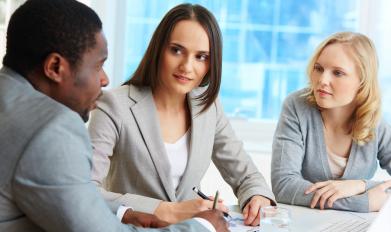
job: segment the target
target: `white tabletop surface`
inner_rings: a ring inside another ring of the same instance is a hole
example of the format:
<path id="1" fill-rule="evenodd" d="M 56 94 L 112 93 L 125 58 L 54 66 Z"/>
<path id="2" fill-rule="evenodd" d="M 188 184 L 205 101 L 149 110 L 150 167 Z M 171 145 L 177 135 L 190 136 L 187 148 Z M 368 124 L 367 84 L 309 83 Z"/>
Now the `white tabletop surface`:
<path id="1" fill-rule="evenodd" d="M 378 213 L 359 213 L 344 211 L 330 210 L 326 210 L 312 209 L 307 207 L 297 206 L 282 204 L 277 204 L 281 207 L 286 208 L 290 210 L 291 220 L 289 230 L 276 228 L 270 225 L 265 225 L 263 224 L 259 227 L 252 228 L 247 227 L 239 228 L 231 228 L 231 231 L 252 231 L 267 232 L 271 231 L 276 232 L 282 231 L 297 232 L 312 232 L 319 231 L 325 226 L 331 223 L 336 222 L 343 220 L 366 220 L 372 222 Z M 238 206 L 231 206 L 231 211 L 238 212 Z"/>

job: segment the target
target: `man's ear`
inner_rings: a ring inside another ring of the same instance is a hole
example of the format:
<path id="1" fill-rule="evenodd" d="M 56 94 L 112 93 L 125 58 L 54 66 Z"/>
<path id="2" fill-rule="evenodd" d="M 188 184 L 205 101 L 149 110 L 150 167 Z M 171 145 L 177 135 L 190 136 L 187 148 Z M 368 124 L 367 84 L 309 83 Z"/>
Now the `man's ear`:
<path id="1" fill-rule="evenodd" d="M 57 53 L 50 53 L 46 58 L 43 64 L 43 69 L 45 76 L 54 82 L 59 83 L 63 82 L 65 77 L 69 75 L 70 71 L 70 65 L 68 61 L 64 57 Z"/>

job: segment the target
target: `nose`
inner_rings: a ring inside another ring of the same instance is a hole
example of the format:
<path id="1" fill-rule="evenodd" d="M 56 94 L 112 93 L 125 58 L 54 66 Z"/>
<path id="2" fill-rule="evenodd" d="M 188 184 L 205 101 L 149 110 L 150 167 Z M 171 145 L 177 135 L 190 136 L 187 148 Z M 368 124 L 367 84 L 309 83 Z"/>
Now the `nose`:
<path id="1" fill-rule="evenodd" d="M 192 60 L 190 56 L 187 56 L 186 58 L 185 56 L 180 64 L 180 67 L 179 68 L 181 72 L 187 73 L 191 72 L 192 66 Z"/>
<path id="2" fill-rule="evenodd" d="M 102 71 L 100 75 L 100 79 L 101 85 L 102 87 L 106 87 L 109 83 L 109 80 L 104 70 L 102 68 Z"/>
<path id="3" fill-rule="evenodd" d="M 323 73 L 319 75 L 318 83 L 322 85 L 329 85 L 329 84 L 331 80 L 331 74 L 330 74 L 327 72 L 323 72 Z"/>

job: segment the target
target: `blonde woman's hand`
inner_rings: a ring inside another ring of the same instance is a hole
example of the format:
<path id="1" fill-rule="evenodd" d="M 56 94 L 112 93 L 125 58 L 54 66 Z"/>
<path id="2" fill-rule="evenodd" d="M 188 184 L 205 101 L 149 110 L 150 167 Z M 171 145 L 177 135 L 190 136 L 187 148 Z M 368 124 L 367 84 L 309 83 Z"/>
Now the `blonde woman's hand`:
<path id="1" fill-rule="evenodd" d="M 183 220 L 191 218 L 196 214 L 202 211 L 212 209 L 213 205 L 213 197 L 212 200 L 197 199 L 180 202 L 164 202 L 166 201 L 161 202 L 155 211 L 154 214 L 159 218 L 170 223 L 176 223 Z M 229 212 L 228 208 L 223 204 L 220 198 L 215 208 L 224 212 Z"/>
<path id="2" fill-rule="evenodd" d="M 390 195 L 386 193 L 387 188 L 391 188 L 391 180 L 388 180 L 383 183 L 378 185 L 375 187 L 368 190 L 369 207 L 369 211 L 371 212 L 375 211 L 379 211 L 385 203 L 389 196 Z"/>
<path id="3" fill-rule="evenodd" d="M 319 208 L 324 210 L 326 203 L 329 208 L 331 208 L 335 201 L 339 199 L 361 194 L 365 192 L 366 183 L 361 180 L 328 180 L 330 181 L 318 182 L 310 186 L 305 192 L 305 194 L 309 194 L 314 192 L 312 200 L 309 207 L 314 208 L 319 202 Z"/>

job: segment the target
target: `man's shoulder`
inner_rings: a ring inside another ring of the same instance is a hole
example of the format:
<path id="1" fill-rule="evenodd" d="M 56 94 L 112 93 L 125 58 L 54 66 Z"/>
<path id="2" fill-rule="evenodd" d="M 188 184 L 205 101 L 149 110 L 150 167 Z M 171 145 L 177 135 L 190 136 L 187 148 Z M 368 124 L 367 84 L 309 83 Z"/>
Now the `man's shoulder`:
<path id="1" fill-rule="evenodd" d="M 44 94 L 36 90 L 26 81 L 15 79 L 12 77 L 4 75 L 0 77 L 0 82 L 2 84 L 0 95 L 0 114 L 1 120 L 0 125 L 2 134 L 24 134 L 24 138 L 28 139 L 30 137 L 37 131 L 44 127 L 48 128 L 55 126 L 55 127 L 68 124 L 71 127 L 82 127 L 83 123 L 79 115 L 67 107 Z"/>
<path id="2" fill-rule="evenodd" d="M 6 103 L 7 106 L 5 107 L 4 116 L 9 118 L 9 120 L 14 121 L 26 122 L 30 126 L 45 124 L 57 118 L 75 123 L 83 123 L 79 115 L 64 105 L 58 102 L 43 94 L 36 92 L 38 91 L 33 92 L 25 91 L 18 94 L 8 101 Z"/>

